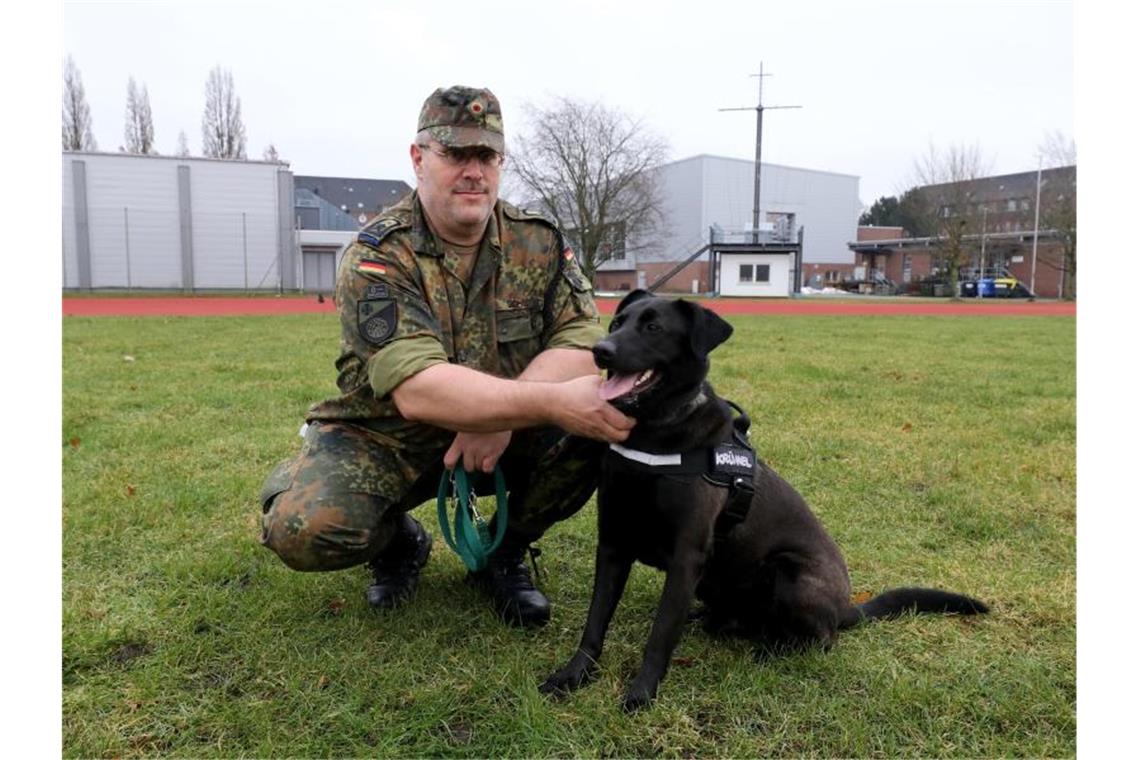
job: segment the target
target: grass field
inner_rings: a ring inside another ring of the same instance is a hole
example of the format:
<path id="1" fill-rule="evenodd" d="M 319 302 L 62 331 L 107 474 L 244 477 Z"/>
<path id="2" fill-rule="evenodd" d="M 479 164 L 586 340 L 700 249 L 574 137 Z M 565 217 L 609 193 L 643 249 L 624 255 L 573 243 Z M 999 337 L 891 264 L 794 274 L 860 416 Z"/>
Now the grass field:
<path id="1" fill-rule="evenodd" d="M 438 539 L 415 602 L 393 613 L 377 614 L 364 605 L 365 570 L 295 574 L 258 544 L 257 490 L 273 463 L 297 449 L 297 428 L 308 404 L 334 393 L 335 315 L 241 318 L 66 318 L 63 328 L 63 747 L 65 757 L 422 756 L 1071 756 L 1075 754 L 1075 322 L 1070 318 L 732 316 L 736 335 L 713 354 L 712 380 L 720 393 L 749 409 L 759 454 L 804 494 L 843 549 L 858 593 L 909 584 L 936 585 L 976 595 L 993 605 L 993 614 L 981 619 L 921 617 L 871 624 L 843 634 L 836 649 L 758 663 L 745 643 L 710 639 L 696 626 L 684 635 L 655 707 L 629 718 L 617 706 L 625 684 L 637 668 L 663 576 L 638 566 L 612 625 L 598 682 L 558 704 L 545 700 L 535 686 L 576 647 L 592 587 L 594 504 L 543 537 L 544 587 L 555 605 L 552 623 L 537 633 L 505 628 L 461 581 L 463 566 L 441 541 L 431 504 L 415 512 Z"/>

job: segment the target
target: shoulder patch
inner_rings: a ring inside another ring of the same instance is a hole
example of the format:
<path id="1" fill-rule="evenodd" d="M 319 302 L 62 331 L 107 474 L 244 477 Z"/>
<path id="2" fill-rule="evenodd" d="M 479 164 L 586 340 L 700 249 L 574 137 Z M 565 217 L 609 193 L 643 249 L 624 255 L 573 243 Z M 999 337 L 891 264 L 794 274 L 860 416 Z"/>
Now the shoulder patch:
<path id="1" fill-rule="evenodd" d="M 366 300 L 385 299 L 389 297 L 389 290 L 387 285 L 383 284 L 369 284 L 366 289 L 362 297 L 362 300 Z"/>
<path id="2" fill-rule="evenodd" d="M 366 276 L 377 277 L 382 277 L 387 275 L 387 265 L 382 262 L 370 259 L 360 259 L 355 265 L 355 271 Z"/>
<path id="3" fill-rule="evenodd" d="M 390 217 L 380 217 L 359 232 L 356 239 L 360 243 L 378 250 L 384 238 L 393 232 L 405 226 L 405 223 L 398 219 Z"/>
<path id="4" fill-rule="evenodd" d="M 388 298 L 368 298 L 358 302 L 357 325 L 361 337 L 370 344 L 378 346 L 383 344 L 390 339 L 396 330 L 398 314 L 396 301 Z"/>
<path id="5" fill-rule="evenodd" d="M 557 226 L 556 222 L 548 215 L 544 211 L 532 209 L 521 209 L 504 203 L 504 212 L 507 217 L 517 221 L 539 221 L 556 228 Z"/>

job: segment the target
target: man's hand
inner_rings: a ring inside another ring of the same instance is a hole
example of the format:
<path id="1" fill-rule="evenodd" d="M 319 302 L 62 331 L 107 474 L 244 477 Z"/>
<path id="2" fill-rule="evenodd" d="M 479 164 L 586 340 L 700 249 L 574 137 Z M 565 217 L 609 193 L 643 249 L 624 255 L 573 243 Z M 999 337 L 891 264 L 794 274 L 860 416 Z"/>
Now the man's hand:
<path id="1" fill-rule="evenodd" d="M 470 473 L 481 471 L 487 473 L 493 472 L 495 465 L 508 445 L 511 437 L 511 431 L 502 431 L 498 432 L 480 433 L 459 432 L 444 456 L 443 463 L 448 470 L 454 469 L 457 463 L 462 461 L 463 469 Z"/>
<path id="2" fill-rule="evenodd" d="M 559 383 L 563 403 L 559 408 L 550 410 L 558 425 L 572 434 L 610 442 L 625 441 L 636 421 L 620 412 L 601 397 L 600 390 L 603 380 L 598 374 L 592 374 Z"/>

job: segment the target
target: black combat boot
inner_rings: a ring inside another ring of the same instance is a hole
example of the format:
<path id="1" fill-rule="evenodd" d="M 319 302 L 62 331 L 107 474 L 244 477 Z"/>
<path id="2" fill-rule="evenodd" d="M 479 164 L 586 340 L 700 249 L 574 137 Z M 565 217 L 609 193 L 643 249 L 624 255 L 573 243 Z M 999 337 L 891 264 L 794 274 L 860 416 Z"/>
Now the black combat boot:
<path id="1" fill-rule="evenodd" d="M 427 562 L 432 546 L 432 538 L 422 525 L 408 514 L 404 514 L 396 532 L 381 554 L 368 563 L 374 575 L 374 582 L 366 591 L 366 598 L 369 605 L 379 609 L 391 609 L 410 597 L 416 589 L 421 569 Z"/>
<path id="2" fill-rule="evenodd" d="M 541 627 L 550 620 L 550 602 L 535 586 L 529 569 L 523 558 L 529 548 L 533 558 L 539 550 L 528 546 L 528 541 L 515 539 L 508 533 L 500 546 L 489 559 L 487 567 L 480 571 L 468 573 L 467 581 L 490 594 L 496 612 L 507 624 L 526 627 Z"/>

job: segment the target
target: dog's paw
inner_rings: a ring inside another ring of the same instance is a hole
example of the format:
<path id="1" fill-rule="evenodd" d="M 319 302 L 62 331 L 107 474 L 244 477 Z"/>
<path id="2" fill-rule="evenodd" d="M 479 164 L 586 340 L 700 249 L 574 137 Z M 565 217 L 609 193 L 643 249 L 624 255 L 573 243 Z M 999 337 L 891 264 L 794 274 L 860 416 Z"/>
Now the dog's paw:
<path id="1" fill-rule="evenodd" d="M 652 688 L 634 685 L 629 688 L 624 696 L 621 704 L 623 712 L 630 714 L 638 711 L 650 705 L 654 699 L 656 694 L 656 688 Z"/>
<path id="2" fill-rule="evenodd" d="M 556 699 L 567 696 L 570 692 L 584 686 L 594 679 L 596 672 L 596 668 L 591 666 L 579 667 L 568 665 L 567 666 L 548 677 L 538 688 L 541 693 Z"/>

